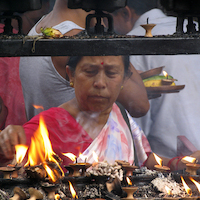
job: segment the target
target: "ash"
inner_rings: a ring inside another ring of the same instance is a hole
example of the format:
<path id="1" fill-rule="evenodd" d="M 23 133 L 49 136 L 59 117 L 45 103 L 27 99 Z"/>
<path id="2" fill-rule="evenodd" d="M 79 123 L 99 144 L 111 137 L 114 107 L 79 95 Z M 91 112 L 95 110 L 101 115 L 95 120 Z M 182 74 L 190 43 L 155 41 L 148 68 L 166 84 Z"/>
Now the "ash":
<path id="1" fill-rule="evenodd" d="M 150 176 L 148 175 L 154 176 L 159 174 L 161 172 L 159 172 L 155 170 L 150 170 L 146 168 L 148 167 L 142 167 L 139 169 L 135 169 L 136 175 L 137 176 L 143 176 L 145 175 Z"/>
<path id="2" fill-rule="evenodd" d="M 89 185 L 86 185 L 83 191 L 80 191 L 78 194 L 79 198 L 88 199 L 99 198 L 103 197 L 103 191 L 105 191 L 106 190 L 105 185 L 101 184 L 93 184 Z"/>
<path id="3" fill-rule="evenodd" d="M 171 172 L 166 178 L 164 175 L 160 174 L 159 177 L 158 177 L 151 181 L 152 185 L 158 189 L 158 191 L 166 195 L 167 194 L 166 187 L 166 186 L 170 189 L 171 193 L 172 196 L 175 197 L 184 197 L 188 195 L 186 193 L 183 186 L 175 181 L 175 180 L 172 179 L 171 174 Z"/>

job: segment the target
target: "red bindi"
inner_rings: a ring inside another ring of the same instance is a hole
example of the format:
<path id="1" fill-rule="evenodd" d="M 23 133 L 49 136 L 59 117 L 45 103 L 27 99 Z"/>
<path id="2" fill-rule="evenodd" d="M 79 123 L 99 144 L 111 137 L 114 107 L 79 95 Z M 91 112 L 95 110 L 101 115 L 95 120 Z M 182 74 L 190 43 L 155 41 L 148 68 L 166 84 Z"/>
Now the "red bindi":
<path id="1" fill-rule="evenodd" d="M 101 65 L 105 64 L 103 63 L 105 62 L 101 62 Z"/>

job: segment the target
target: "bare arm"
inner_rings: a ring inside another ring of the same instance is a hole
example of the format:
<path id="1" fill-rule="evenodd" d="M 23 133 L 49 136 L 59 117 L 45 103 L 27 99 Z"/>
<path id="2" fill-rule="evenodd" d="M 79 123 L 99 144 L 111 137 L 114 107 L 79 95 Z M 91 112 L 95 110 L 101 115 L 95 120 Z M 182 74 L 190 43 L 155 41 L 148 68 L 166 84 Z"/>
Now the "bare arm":
<path id="1" fill-rule="evenodd" d="M 117 100 L 118 101 L 124 106 L 126 110 L 128 110 L 131 116 L 136 118 L 144 116 L 148 111 L 150 106 L 149 103 L 145 87 L 144 86 L 142 79 L 137 71 L 133 66 L 130 62 L 130 68 L 132 73 L 131 77 L 126 80 L 122 90 L 121 91 Z"/>
<path id="2" fill-rule="evenodd" d="M 181 161 L 178 157 L 174 159 L 173 158 L 171 163 L 170 166 L 171 171 L 180 170 L 186 168 L 186 164 L 182 162 Z M 147 160 L 145 164 L 146 167 L 150 169 L 155 169 L 154 165 L 158 165 L 158 164 L 155 159 L 153 155 L 154 154 L 150 154 L 150 155 Z M 167 166 L 169 162 L 172 159 L 168 158 L 159 156 L 162 160 L 163 162 L 163 166 Z M 200 160 L 200 150 L 199 150 L 195 152 L 188 156 L 194 157 L 198 160 Z"/>

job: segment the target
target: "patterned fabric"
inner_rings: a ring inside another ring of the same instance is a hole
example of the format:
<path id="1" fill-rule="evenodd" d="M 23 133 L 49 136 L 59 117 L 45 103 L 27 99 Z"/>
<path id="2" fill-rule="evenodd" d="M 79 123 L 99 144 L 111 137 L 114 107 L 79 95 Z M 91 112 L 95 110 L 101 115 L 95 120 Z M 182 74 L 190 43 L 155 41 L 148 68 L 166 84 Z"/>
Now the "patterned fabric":
<path id="1" fill-rule="evenodd" d="M 71 164 L 71 160 L 63 156 L 62 153 L 70 152 L 74 154 L 78 157 L 80 153 L 87 156 L 87 162 L 92 163 L 94 162 L 93 151 L 97 154 L 99 161 L 107 161 L 112 164 L 116 160 L 124 160 L 129 162 L 132 164 L 134 161 L 134 151 L 132 137 L 129 128 L 124 120 L 120 110 L 115 103 L 111 112 L 107 122 L 97 137 L 93 141 L 90 137 L 75 119 L 65 110 L 63 108 L 55 107 L 41 113 L 43 117 L 49 132 L 49 137 L 51 141 L 53 149 L 63 160 L 63 165 Z M 142 132 L 134 122 L 132 119 L 131 124 L 132 130 L 134 131 L 133 136 L 136 146 L 137 155 L 142 157 L 138 160 L 142 163 L 146 160 L 147 156 L 146 151 L 150 151 L 149 147 L 147 142 L 147 147 L 144 147 L 146 139 Z M 31 138 L 33 134 L 37 129 L 39 124 L 39 115 L 37 115 L 24 125 L 24 127 L 27 139 L 27 144 L 30 144 Z M 77 161 L 81 161 L 79 157 Z"/>

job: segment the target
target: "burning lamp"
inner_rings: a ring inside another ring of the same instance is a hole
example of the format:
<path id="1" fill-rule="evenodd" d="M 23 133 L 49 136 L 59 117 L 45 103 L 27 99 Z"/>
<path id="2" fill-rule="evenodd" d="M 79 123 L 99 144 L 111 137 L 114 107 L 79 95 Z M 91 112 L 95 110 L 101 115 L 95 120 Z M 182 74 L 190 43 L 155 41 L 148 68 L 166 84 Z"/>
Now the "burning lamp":
<path id="1" fill-rule="evenodd" d="M 163 162 L 161 158 L 159 157 L 154 153 L 153 154 L 154 156 L 156 161 L 158 164 L 159 165 L 154 165 L 154 167 L 155 167 L 157 171 L 165 172 L 170 171 L 170 168 L 166 166 L 163 166 Z"/>
<path id="2" fill-rule="evenodd" d="M 69 184 L 69 188 L 73 199 L 78 199 L 78 197 L 74 188 L 71 182 L 69 181 L 68 180 Z"/>
<path id="3" fill-rule="evenodd" d="M 134 199 L 133 195 L 135 191 L 136 192 L 138 188 L 139 187 L 132 186 L 132 184 L 131 180 L 127 177 L 126 178 L 126 182 L 127 180 L 128 187 L 122 187 L 123 190 L 127 193 L 127 197 L 125 198 L 122 199 Z"/>
<path id="4" fill-rule="evenodd" d="M 167 195 L 166 195 L 162 198 L 165 200 L 177 200 L 181 198 L 179 197 L 174 197 L 172 192 L 171 189 L 167 186 L 165 186 L 165 188 Z"/>
<path id="5" fill-rule="evenodd" d="M 176 79 L 170 78 L 169 77 L 168 73 L 167 72 L 163 70 L 163 75 L 167 78 L 163 79 L 162 80 L 162 85 L 173 85 L 171 84 L 175 85 L 173 84 Z"/>
<path id="6" fill-rule="evenodd" d="M 197 170 L 200 168 L 200 164 L 195 163 L 199 161 L 196 159 L 196 158 L 188 156 L 186 156 L 182 158 L 181 161 L 182 162 L 186 164 L 186 172 L 187 172 L 191 175 L 195 175 L 197 174 Z"/>
<path id="7" fill-rule="evenodd" d="M 78 177 L 81 176 L 85 176 L 86 171 L 91 165 L 90 163 L 82 162 L 77 162 L 77 158 L 74 154 L 70 153 L 63 153 L 63 155 L 69 158 L 76 163 L 72 163 L 68 165 L 70 166 L 65 166 L 66 169 L 69 170 L 70 174 L 69 172 L 70 176 Z M 79 156 L 81 159 L 86 161 L 87 157 L 82 155 L 81 153 Z M 81 173 L 80 171 L 81 169 Z"/>
<path id="8" fill-rule="evenodd" d="M 192 196 L 192 191 L 186 183 L 182 176 L 181 175 L 181 180 L 183 184 L 185 190 L 188 196 L 181 198 L 184 200 L 194 200 L 198 199 L 198 197 Z"/>

